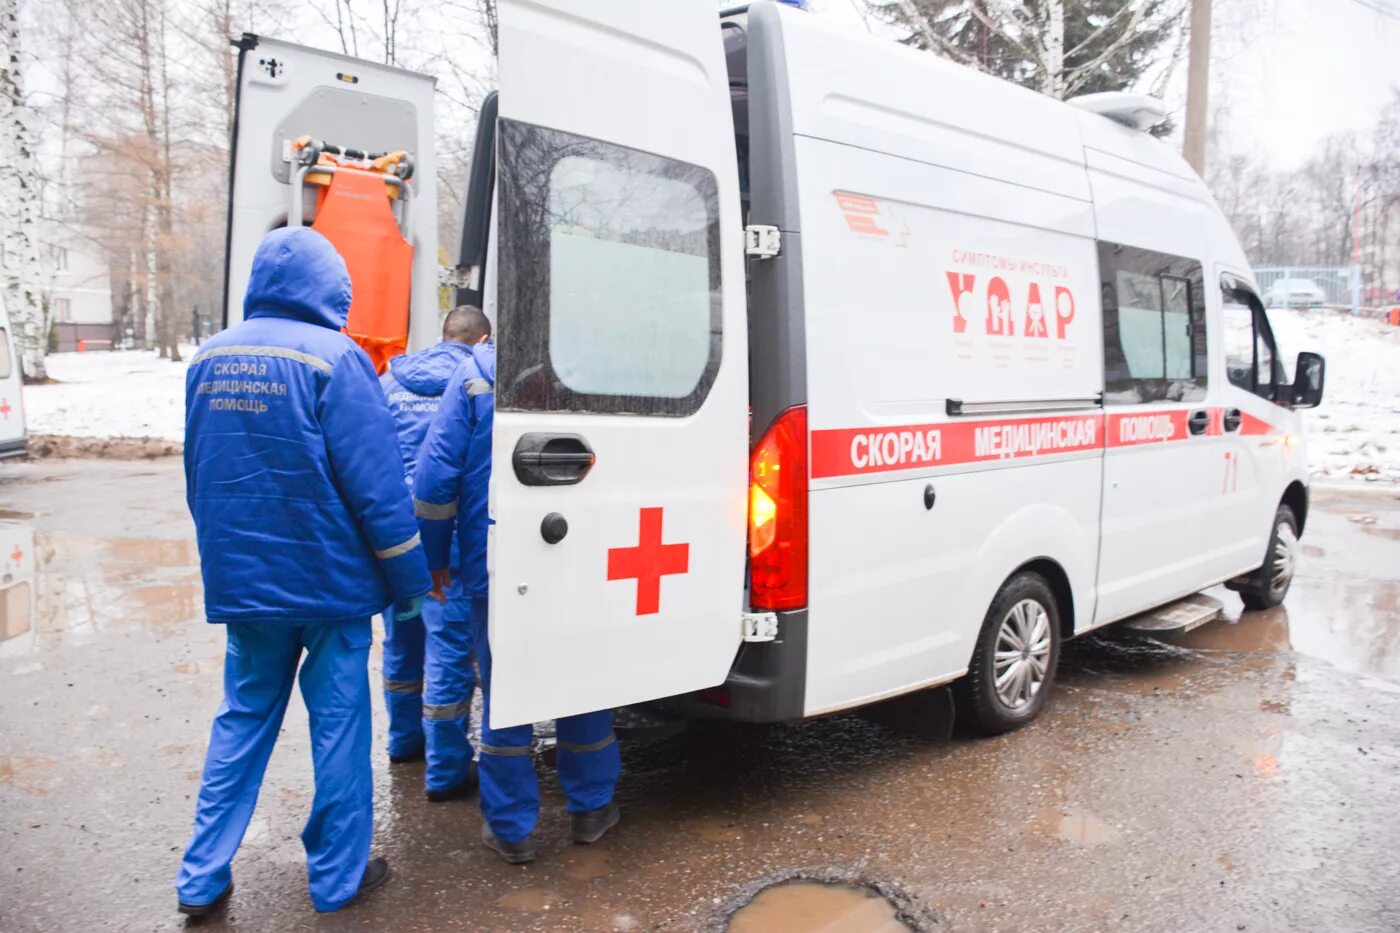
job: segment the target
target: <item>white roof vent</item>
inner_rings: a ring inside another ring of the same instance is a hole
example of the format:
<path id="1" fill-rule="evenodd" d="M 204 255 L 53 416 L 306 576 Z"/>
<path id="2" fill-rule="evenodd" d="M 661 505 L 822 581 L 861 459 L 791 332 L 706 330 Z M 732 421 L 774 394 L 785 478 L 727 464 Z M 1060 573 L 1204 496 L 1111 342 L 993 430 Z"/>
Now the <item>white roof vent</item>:
<path id="1" fill-rule="evenodd" d="M 1104 92 L 1077 96 L 1069 99 L 1067 103 L 1093 113 L 1097 113 L 1132 129 L 1144 131 L 1166 120 L 1168 115 L 1163 101 L 1150 95 L 1127 92 Z"/>

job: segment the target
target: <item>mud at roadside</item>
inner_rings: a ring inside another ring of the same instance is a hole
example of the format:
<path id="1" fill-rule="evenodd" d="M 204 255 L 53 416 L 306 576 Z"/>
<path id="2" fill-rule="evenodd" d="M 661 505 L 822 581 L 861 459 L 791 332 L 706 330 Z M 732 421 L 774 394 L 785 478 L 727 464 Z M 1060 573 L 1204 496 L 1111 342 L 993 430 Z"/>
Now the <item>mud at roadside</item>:
<path id="1" fill-rule="evenodd" d="M 392 881 L 362 905 L 337 916 L 315 916 L 307 899 L 300 833 L 312 794 L 305 712 L 295 695 L 235 872 L 238 886 L 227 911 L 202 930 L 723 930 L 736 910 L 757 904 L 786 921 L 858 910 L 917 929 L 1162 930 L 1400 930 L 1400 611 L 1393 588 L 1400 556 L 1400 498 L 1318 489 L 1303 542 L 1306 560 L 1285 607 L 1247 614 L 1228 593 L 1229 617 L 1172 641 L 1099 632 L 1066 645 L 1058 691 L 1044 718 L 1016 733 L 989 740 L 929 741 L 852 714 L 778 726 L 697 725 L 682 735 L 624 746 L 623 823 L 596 847 L 572 846 L 553 769 L 542 761 L 541 860 L 525 868 L 503 866 L 480 847 L 475 803 L 427 804 L 419 765 L 388 766 L 381 703 L 375 698 L 376 851 L 391 859 Z M 201 623 L 198 567 L 178 460 L 144 463 L 59 461 L 0 466 L 0 503 L 37 559 L 31 625 L 0 642 L 0 930 L 181 929 L 171 882 L 188 833 L 210 718 L 219 702 L 223 631 Z"/>
<path id="2" fill-rule="evenodd" d="M 65 459 L 146 460 L 181 456 L 183 449 L 182 443 L 159 438 L 143 437 L 117 437 L 99 438 L 38 434 L 29 436 L 27 455 L 32 460 Z"/>

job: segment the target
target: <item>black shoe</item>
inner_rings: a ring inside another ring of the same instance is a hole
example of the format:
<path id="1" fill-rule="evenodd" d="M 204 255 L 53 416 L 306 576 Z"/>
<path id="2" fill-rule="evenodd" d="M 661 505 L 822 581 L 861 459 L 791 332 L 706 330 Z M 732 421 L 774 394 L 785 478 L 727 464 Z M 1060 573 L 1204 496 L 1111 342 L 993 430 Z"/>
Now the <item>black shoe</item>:
<path id="1" fill-rule="evenodd" d="M 571 814 L 572 837 L 575 842 L 585 844 L 596 842 L 611 828 L 620 821 L 620 811 L 618 805 L 613 801 L 603 807 L 590 811 Z"/>
<path id="2" fill-rule="evenodd" d="M 458 785 L 442 790 L 426 790 L 427 801 L 436 803 L 462 799 L 469 799 L 477 790 L 479 781 L 476 767 L 474 763 L 469 769 L 468 775 Z"/>
<path id="3" fill-rule="evenodd" d="M 208 916 L 217 910 L 227 902 L 233 890 L 233 883 L 231 882 L 215 899 L 208 903 L 199 905 L 179 902 L 177 909 L 179 913 L 192 918 L 202 918 Z"/>
<path id="4" fill-rule="evenodd" d="M 355 895 L 334 910 L 341 910 L 358 902 L 368 893 L 381 886 L 389 879 L 389 866 L 387 860 L 383 858 L 371 858 L 368 862 L 359 887 Z"/>
<path id="5" fill-rule="evenodd" d="M 391 764 L 402 764 L 418 762 L 425 760 L 425 749 L 421 747 L 415 751 L 407 754 L 397 755 L 390 753 L 388 757 Z"/>
<path id="6" fill-rule="evenodd" d="M 499 839 L 491 830 L 488 823 L 483 822 L 481 836 L 483 844 L 494 852 L 507 863 L 512 865 L 525 864 L 534 861 L 537 855 L 533 834 L 518 842 L 505 842 Z"/>

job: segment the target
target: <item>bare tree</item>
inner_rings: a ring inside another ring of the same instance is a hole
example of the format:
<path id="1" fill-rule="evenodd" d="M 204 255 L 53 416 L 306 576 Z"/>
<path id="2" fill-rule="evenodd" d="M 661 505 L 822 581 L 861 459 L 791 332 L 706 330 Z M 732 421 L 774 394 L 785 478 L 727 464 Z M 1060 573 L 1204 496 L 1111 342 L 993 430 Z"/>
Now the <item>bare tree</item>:
<path id="1" fill-rule="evenodd" d="M 16 337 L 25 379 L 41 382 L 47 378 L 45 360 L 48 338 L 48 313 L 40 288 L 39 228 L 41 205 L 38 153 L 34 144 L 32 111 L 25 92 L 23 69 L 25 63 L 18 0 L 0 0 L 0 42 L 4 43 L 0 82 L 0 199 L 0 230 L 3 234 L 3 274 L 6 305 L 17 327 Z"/>
<path id="2" fill-rule="evenodd" d="M 1124 89 L 1153 63 L 1158 48 L 1181 30 L 1184 0 L 1002 0 L 866 0 L 872 12 L 909 32 L 905 42 L 940 54 L 955 61 L 1009 79 L 1059 99 L 1094 91 Z"/>

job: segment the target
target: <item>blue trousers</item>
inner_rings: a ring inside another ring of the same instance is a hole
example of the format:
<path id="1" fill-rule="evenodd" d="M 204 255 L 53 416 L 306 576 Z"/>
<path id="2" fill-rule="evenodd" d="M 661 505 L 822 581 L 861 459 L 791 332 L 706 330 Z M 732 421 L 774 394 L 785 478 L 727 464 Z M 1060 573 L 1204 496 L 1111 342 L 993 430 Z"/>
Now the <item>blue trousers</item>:
<path id="1" fill-rule="evenodd" d="M 421 732 L 426 738 L 426 758 L 425 784 L 428 791 L 448 790 L 467 780 L 473 759 L 473 751 L 468 735 L 472 695 L 476 685 L 476 677 L 472 666 L 473 628 L 469 620 L 452 618 L 452 609 L 429 599 L 424 606 L 423 621 L 426 631 L 426 645 L 423 665 L 425 680 L 421 709 Z M 428 612 L 428 603 L 432 603 L 434 611 Z"/>
<path id="2" fill-rule="evenodd" d="M 294 681 L 298 678 L 309 717 L 315 785 L 311 814 L 301 836 L 306 852 L 310 893 L 317 910 L 336 910 L 356 895 L 369 857 L 372 830 L 371 717 L 367 666 L 371 637 L 370 620 L 338 624 L 228 623 L 223 700 L 214 721 L 196 808 L 194 832 L 175 881 L 181 902 L 201 905 L 215 900 L 231 882 L 231 864 L 251 818 L 267 764 L 281 726 Z"/>
<path id="3" fill-rule="evenodd" d="M 487 635 L 487 598 L 472 599 L 472 622 L 483 684 L 484 711 L 479 762 L 481 809 L 492 832 L 504 842 L 518 842 L 530 834 L 536 825 L 540 804 L 538 782 L 531 755 L 534 727 L 527 725 L 495 730 L 490 726 L 491 704 L 491 659 Z M 557 719 L 556 725 L 559 780 L 566 794 L 568 812 L 584 812 L 600 808 L 611 802 L 621 765 L 619 748 L 612 730 L 611 709 Z"/>
<path id="4" fill-rule="evenodd" d="M 425 625 L 432 614 L 441 615 L 444 606 L 431 599 L 424 599 L 421 616 L 403 621 L 395 621 L 393 606 L 386 608 L 383 614 L 385 633 L 382 669 L 384 698 L 389 720 L 388 751 L 391 756 L 411 757 L 423 750 L 425 738 L 422 723 L 422 699 L 424 680 Z"/>

